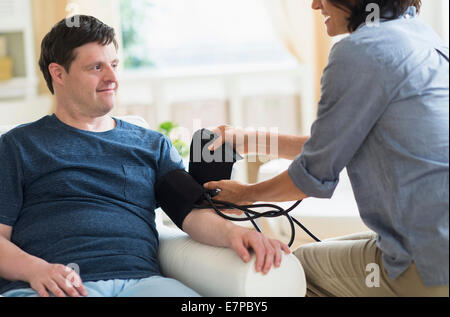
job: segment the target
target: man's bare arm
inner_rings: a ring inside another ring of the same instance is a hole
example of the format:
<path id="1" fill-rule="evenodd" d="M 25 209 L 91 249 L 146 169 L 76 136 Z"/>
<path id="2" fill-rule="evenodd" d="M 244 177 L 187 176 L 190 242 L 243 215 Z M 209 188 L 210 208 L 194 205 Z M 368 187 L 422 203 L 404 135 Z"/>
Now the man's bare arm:
<path id="1" fill-rule="evenodd" d="M 252 230 L 238 226 L 216 214 L 213 210 L 201 210 L 195 209 L 186 216 L 183 222 L 183 230 L 191 236 L 196 241 L 213 246 L 226 247 L 232 248 L 244 262 L 250 261 L 250 254 L 248 249 L 252 249 L 255 253 L 256 257 L 255 269 L 257 272 L 261 271 L 265 274 L 269 271 L 273 263 L 277 268 L 281 262 L 281 249 L 290 254 L 289 248 L 283 243 L 273 239 L 269 239 L 262 234 Z"/>
<path id="2" fill-rule="evenodd" d="M 28 275 L 32 266 L 44 261 L 23 251 L 10 241 L 12 232 L 12 227 L 1 224 L 0 225 L 0 276 L 5 279 L 13 281 L 28 281 Z"/>
<path id="3" fill-rule="evenodd" d="M 0 224 L 0 277 L 12 281 L 23 281 L 28 283 L 40 296 L 47 297 L 49 296 L 48 290 L 58 297 L 65 297 L 67 295 L 75 297 L 80 295 L 87 296 L 87 293 L 78 275 L 70 269 L 63 265 L 59 264 L 50 264 L 44 260 L 27 253 L 11 242 L 12 227 Z M 71 283 L 68 279 L 69 274 L 73 280 Z"/>

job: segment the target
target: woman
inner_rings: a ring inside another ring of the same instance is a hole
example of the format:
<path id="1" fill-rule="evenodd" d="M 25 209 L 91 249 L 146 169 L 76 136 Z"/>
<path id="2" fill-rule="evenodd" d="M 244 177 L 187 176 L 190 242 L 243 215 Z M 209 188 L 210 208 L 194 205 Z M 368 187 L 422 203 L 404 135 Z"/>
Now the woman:
<path id="1" fill-rule="evenodd" d="M 308 283 L 308 296 L 448 296 L 449 254 L 449 75 L 448 48 L 431 29 L 415 17 L 421 6 L 420 0 L 313 0 L 312 9 L 322 11 L 329 36 L 351 33 L 333 47 L 322 80 L 322 94 L 318 109 L 318 116 L 312 128 L 310 137 L 278 135 L 278 156 L 294 160 L 288 170 L 275 178 L 253 185 L 246 185 L 231 181 L 212 182 L 204 185 L 209 189 L 221 189 L 218 199 L 238 203 L 262 201 L 292 201 L 309 197 L 330 198 L 339 180 L 338 175 L 346 166 L 362 219 L 373 232 L 348 236 L 302 246 L 294 252 L 304 267 Z M 245 155 L 253 138 L 245 131 L 223 126 L 215 130 L 227 140 L 238 134 L 237 140 L 246 140 L 234 146 Z M 381 13 L 380 23 L 373 23 L 373 11 L 365 9 L 375 2 Z M 268 154 L 268 145 L 256 151 Z"/>

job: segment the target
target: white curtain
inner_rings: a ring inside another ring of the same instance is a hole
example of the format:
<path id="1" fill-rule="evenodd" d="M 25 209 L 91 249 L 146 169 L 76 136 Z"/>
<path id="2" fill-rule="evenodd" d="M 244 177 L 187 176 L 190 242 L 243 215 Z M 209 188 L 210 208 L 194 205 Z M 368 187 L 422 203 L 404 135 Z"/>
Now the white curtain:
<path id="1" fill-rule="evenodd" d="M 324 19 L 318 11 L 311 10 L 311 1 L 301 0 L 265 0 L 265 4 L 268 12 L 273 22 L 274 28 L 287 49 L 300 63 L 310 65 L 314 71 L 311 79 L 314 83 L 315 95 L 315 105 L 302 105 L 302 107 L 314 107 L 313 111 L 316 113 L 317 107 L 321 92 L 320 81 L 322 73 L 328 61 L 328 57 L 332 42 L 326 33 L 326 28 L 324 24 Z"/>
<path id="2" fill-rule="evenodd" d="M 298 59 L 301 63 L 313 61 L 315 59 L 314 50 L 314 17 L 311 9 L 308 5 L 308 1 L 298 0 L 265 0 L 266 7 L 272 19 L 273 25 L 281 40 L 285 45 L 289 52 Z"/>

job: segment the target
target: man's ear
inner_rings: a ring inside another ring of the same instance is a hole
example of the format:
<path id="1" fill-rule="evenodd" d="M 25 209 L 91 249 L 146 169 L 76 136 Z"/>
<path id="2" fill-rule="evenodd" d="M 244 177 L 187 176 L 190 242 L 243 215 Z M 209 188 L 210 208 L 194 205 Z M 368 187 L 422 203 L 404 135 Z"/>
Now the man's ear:
<path id="1" fill-rule="evenodd" d="M 49 68 L 49 72 L 52 78 L 53 82 L 63 86 L 64 84 L 64 76 L 66 73 L 64 67 L 56 63 L 52 63 L 47 67 Z"/>

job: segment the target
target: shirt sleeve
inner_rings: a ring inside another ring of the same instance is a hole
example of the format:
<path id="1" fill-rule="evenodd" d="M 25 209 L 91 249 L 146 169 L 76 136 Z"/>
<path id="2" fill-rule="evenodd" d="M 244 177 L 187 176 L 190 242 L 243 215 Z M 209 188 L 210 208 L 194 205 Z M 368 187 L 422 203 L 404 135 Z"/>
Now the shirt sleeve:
<path id="1" fill-rule="evenodd" d="M 389 102 L 388 94 L 385 87 L 389 76 L 386 72 L 382 73 L 380 64 L 376 61 L 376 56 L 372 56 L 369 52 L 364 52 L 356 45 L 344 39 L 334 46 L 330 54 L 329 63 L 324 71 L 322 79 L 322 93 L 318 108 L 318 117 L 312 126 L 310 139 L 305 143 L 302 153 L 297 156 L 289 168 L 288 173 L 295 185 L 307 195 L 311 197 L 328 198 L 332 196 L 339 181 L 339 174 L 356 153 L 386 108 Z"/>
<path id="2" fill-rule="evenodd" d="M 171 141 L 164 135 L 163 138 L 160 150 L 160 155 L 158 165 L 158 169 L 156 174 L 157 176 L 156 178 L 157 180 L 169 172 L 176 169 L 185 169 L 183 161 L 177 150 L 173 145 Z"/>
<path id="3" fill-rule="evenodd" d="M 181 157 L 176 149 L 168 138 L 164 136 L 162 143 L 158 169 L 156 175 L 157 175 L 156 182 L 162 177 L 168 173 L 174 170 L 179 169 L 185 169 L 182 158 Z M 172 210 L 163 210 L 169 217 L 178 227 L 178 228 L 182 229 L 182 224 L 185 218 L 192 210 L 188 208 L 181 208 L 175 212 Z M 156 204 L 156 208 L 162 207 L 157 197 Z"/>
<path id="4" fill-rule="evenodd" d="M 23 201 L 23 174 L 19 156 L 16 154 L 17 150 L 13 142 L 9 139 L 7 135 L 0 136 L 0 160 L 1 164 L 0 171 L 0 223 L 5 225 L 12 226 L 15 224 L 21 210 Z"/>

